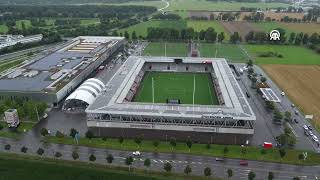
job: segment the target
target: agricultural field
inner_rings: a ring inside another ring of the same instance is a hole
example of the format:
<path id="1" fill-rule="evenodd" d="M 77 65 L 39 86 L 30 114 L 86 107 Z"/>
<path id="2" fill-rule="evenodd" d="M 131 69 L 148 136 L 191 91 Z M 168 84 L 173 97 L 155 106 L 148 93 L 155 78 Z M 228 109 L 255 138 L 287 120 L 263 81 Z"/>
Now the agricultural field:
<path id="1" fill-rule="evenodd" d="M 213 57 L 221 58 L 225 58 L 233 62 L 244 62 L 248 61 L 249 58 L 248 57 L 245 53 L 240 47 L 239 45 L 231 44 L 216 44 L 202 43 L 199 48 L 201 57 L 208 57 L 215 58 Z"/>
<path id="2" fill-rule="evenodd" d="M 319 80 L 320 74 L 320 65 L 261 65 L 264 70 L 278 85 L 302 111 L 306 114 L 313 114 L 314 118 L 311 122 L 318 128 L 316 129 L 320 130 L 320 79 Z"/>
<path id="3" fill-rule="evenodd" d="M 320 24 L 318 23 L 280 23 L 282 27 L 284 27 L 290 30 L 291 31 L 292 31 L 297 33 L 302 32 L 311 34 L 315 32 L 320 33 Z"/>
<path id="4" fill-rule="evenodd" d="M 279 28 L 281 28 L 285 30 L 286 32 L 286 36 L 289 37 L 289 34 L 293 31 L 283 25 L 282 23 L 278 22 L 258 22 L 256 23 L 250 23 L 252 24 L 263 31 L 267 33 L 268 33 L 273 30 Z"/>
<path id="5" fill-rule="evenodd" d="M 183 57 L 187 56 L 187 44 L 185 43 L 166 43 L 152 42 L 146 47 L 143 53 L 144 55 L 149 56 L 172 56 Z"/>
<path id="6" fill-rule="evenodd" d="M 80 21 L 80 25 L 84 26 L 95 25 L 100 24 L 100 20 L 97 18 L 93 18 L 91 19 L 81 19 Z"/>
<path id="7" fill-rule="evenodd" d="M 256 64 L 293 64 L 300 65 L 298 64 L 305 65 L 319 65 L 320 63 L 320 57 L 317 53 L 312 50 L 300 46 L 280 45 L 244 45 L 245 48 L 250 56 L 254 58 Z M 261 57 L 266 55 L 267 54 L 271 55 L 268 57 Z M 281 55 L 283 57 L 278 57 L 277 55 Z"/>
<path id="8" fill-rule="evenodd" d="M 180 104 L 188 104 L 211 105 L 217 105 L 218 103 L 217 97 L 214 91 L 213 84 L 209 73 L 205 74 L 201 73 L 187 73 L 147 72 L 145 75 L 137 95 L 134 100 L 136 102 L 146 102 L 163 103 L 167 103 L 167 99 L 176 100 L 180 100 Z"/>
<path id="9" fill-rule="evenodd" d="M 254 32 L 261 31 L 263 30 L 258 27 L 254 26 L 252 23 L 244 21 L 240 21 L 236 22 L 221 22 L 221 23 L 226 31 L 227 32 L 230 34 L 233 34 L 234 32 L 238 32 L 241 37 L 243 38 L 251 31 L 256 31 Z"/>

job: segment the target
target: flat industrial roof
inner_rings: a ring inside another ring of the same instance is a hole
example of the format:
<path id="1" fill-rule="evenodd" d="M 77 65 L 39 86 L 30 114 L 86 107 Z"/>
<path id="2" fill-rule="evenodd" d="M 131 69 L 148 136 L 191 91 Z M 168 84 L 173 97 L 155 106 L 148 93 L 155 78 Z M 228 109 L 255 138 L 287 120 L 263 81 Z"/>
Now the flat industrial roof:
<path id="1" fill-rule="evenodd" d="M 125 39 L 122 37 L 111 37 L 89 36 L 81 36 L 71 40 L 59 47 L 57 47 L 57 50 L 47 55 L 33 59 L 14 69 L 10 69 L 0 75 L 0 91 L 42 91 L 49 86 L 53 84 L 61 79 L 69 82 L 84 69 L 109 48 L 116 44 L 120 41 Z M 82 45 L 91 46 L 90 50 L 87 49 L 83 50 L 72 51 Z"/>
<path id="2" fill-rule="evenodd" d="M 87 113 L 97 113 L 122 114 L 139 115 L 162 116 L 189 117 L 205 117 L 210 118 L 210 116 L 215 116 L 235 118 L 240 117 L 244 120 L 255 120 L 255 116 L 250 106 L 241 90 L 239 85 L 234 76 L 225 59 L 219 58 L 202 58 L 180 57 L 152 57 L 130 56 L 114 75 L 106 85 L 105 89 L 96 99 L 94 103 L 89 106 L 86 110 Z M 177 58 L 183 59 L 183 63 L 211 63 L 217 77 L 224 101 L 225 101 L 225 105 L 190 105 L 184 104 L 176 105 L 172 105 L 156 103 L 155 104 L 149 103 L 125 102 L 124 99 L 131 87 L 135 78 L 139 73 L 145 62 L 173 62 Z"/>

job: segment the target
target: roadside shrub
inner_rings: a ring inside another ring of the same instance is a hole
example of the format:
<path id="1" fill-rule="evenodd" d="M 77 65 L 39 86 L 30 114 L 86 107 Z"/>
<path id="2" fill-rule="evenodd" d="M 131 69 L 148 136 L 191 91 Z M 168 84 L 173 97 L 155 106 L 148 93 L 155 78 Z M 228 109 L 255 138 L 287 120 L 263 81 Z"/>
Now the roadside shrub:
<path id="1" fill-rule="evenodd" d="M 59 152 L 57 152 L 53 155 L 57 158 L 59 158 L 63 155 Z"/>
<path id="2" fill-rule="evenodd" d="M 21 148 L 21 152 L 26 153 L 28 149 L 28 148 L 24 146 Z"/>
<path id="3" fill-rule="evenodd" d="M 6 149 L 4 150 L 10 150 L 11 149 L 11 145 L 10 144 L 6 144 L 4 148 Z"/>
<path id="4" fill-rule="evenodd" d="M 44 154 L 44 150 L 41 148 L 40 147 L 37 151 L 37 154 L 41 156 L 42 155 Z"/>
<path id="5" fill-rule="evenodd" d="M 58 131 L 57 131 L 55 136 L 59 138 L 63 138 L 64 136 L 64 134 L 62 132 Z"/>

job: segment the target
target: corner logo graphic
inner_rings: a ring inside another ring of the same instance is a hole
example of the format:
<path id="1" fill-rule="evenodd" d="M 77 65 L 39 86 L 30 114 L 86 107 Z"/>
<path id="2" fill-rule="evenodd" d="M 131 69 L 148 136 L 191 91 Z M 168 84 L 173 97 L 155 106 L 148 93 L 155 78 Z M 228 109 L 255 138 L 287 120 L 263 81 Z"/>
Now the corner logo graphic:
<path id="1" fill-rule="evenodd" d="M 277 30 L 272 30 L 270 33 L 270 40 L 274 40 L 275 41 L 276 40 L 280 40 L 280 32 Z"/>

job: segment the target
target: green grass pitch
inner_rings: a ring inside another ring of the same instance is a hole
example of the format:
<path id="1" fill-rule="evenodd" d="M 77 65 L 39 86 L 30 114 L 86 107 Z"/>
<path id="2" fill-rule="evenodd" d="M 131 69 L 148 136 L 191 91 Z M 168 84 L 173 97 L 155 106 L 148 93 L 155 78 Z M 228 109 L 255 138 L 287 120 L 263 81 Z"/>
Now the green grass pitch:
<path id="1" fill-rule="evenodd" d="M 210 105 L 218 105 L 217 97 L 215 93 L 213 84 L 209 73 L 183 73 L 161 72 L 146 72 L 140 87 L 134 99 L 135 102 L 145 102 L 152 103 L 154 100 L 154 103 L 166 103 L 166 99 L 180 99 L 180 104 L 187 104 Z"/>

